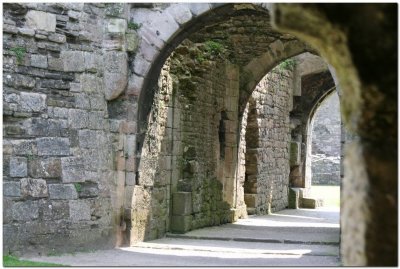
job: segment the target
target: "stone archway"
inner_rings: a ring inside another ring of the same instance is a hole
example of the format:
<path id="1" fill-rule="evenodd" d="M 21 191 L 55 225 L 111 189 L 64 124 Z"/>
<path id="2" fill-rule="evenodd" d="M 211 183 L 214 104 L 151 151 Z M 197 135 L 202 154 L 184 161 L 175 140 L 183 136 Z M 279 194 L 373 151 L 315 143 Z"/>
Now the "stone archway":
<path id="1" fill-rule="evenodd" d="M 363 134 L 366 140 L 379 141 L 375 139 L 380 135 L 377 133 L 367 133 L 367 128 L 363 129 L 359 129 L 360 120 L 367 124 L 364 125 L 369 127 L 372 122 L 380 126 L 377 121 L 368 121 L 368 112 L 365 118 L 360 116 L 360 108 L 364 99 L 378 109 L 383 102 L 374 104 L 374 101 L 383 99 L 369 97 L 365 95 L 369 93 L 373 96 L 379 97 L 380 93 L 373 90 L 375 86 L 371 86 L 371 82 L 365 74 L 370 73 L 361 67 L 363 62 L 375 62 L 368 55 L 365 59 L 359 56 L 362 53 L 354 51 L 354 47 L 363 42 L 358 39 L 352 39 L 350 49 L 347 46 L 345 33 L 334 25 L 339 25 L 345 23 L 335 20 L 335 16 L 332 12 L 325 8 L 311 5 L 307 6 L 295 5 L 286 6 L 282 5 L 275 5 L 274 13 L 278 16 L 273 20 L 280 28 L 289 29 L 298 36 L 310 42 L 332 65 L 336 70 L 337 76 L 344 94 L 348 96 L 342 106 L 344 118 L 350 129 L 357 130 Z M 366 82 L 367 88 L 363 96 L 360 93 L 360 81 L 350 55 L 350 52 L 356 54 L 355 61 L 359 67 Z M 384 126 L 390 133 L 390 137 L 388 144 L 396 142 L 395 136 L 396 132 L 392 130 L 390 122 L 395 122 L 388 119 L 393 119 L 394 110 L 391 110 L 386 113 L 388 117 L 382 121 L 388 124 Z M 360 177 L 366 179 L 363 182 L 359 181 L 360 184 L 367 184 L 368 180 L 366 174 L 365 160 L 357 158 L 353 162 L 360 164 L 360 170 L 352 170 L 352 173 L 360 173 Z M 380 185 L 377 186 L 381 193 L 389 193 L 391 208 L 396 215 L 395 209 L 393 201 L 397 201 L 396 194 Z M 354 252 L 345 252 L 350 258 L 351 263 L 356 262 L 364 263 L 368 258 L 364 256 L 360 257 Z M 352 209 L 348 208 L 345 214 L 350 220 L 354 215 L 366 221 L 362 221 L 363 225 L 368 222 L 365 215 L 356 214 Z M 383 157 L 382 166 L 387 167 L 390 175 L 397 169 L 394 164 Z M 365 249 L 367 240 L 362 233 L 355 232 L 356 237 L 360 239 L 362 243 L 360 247 Z M 395 97 L 392 83 L 379 81 L 380 85 L 388 85 L 388 94 Z M 373 13 L 368 5 L 359 9 L 369 13 Z M 349 8 L 345 8 L 346 12 L 350 12 L 357 9 L 353 6 L 349 6 Z M 359 143 L 352 151 L 363 148 Z M 391 109 L 396 106 L 396 104 L 388 102 Z M 357 208 L 366 208 L 361 202 Z M 348 235 L 352 238 L 349 232 L 345 232 L 343 239 Z M 357 189 L 357 186 L 347 188 L 347 190 Z M 369 147 L 367 147 L 369 153 L 375 152 Z M 374 176 L 380 178 L 376 172 L 371 172 Z M 366 197 L 362 195 L 360 201 L 365 201 Z M 390 5 L 382 8 L 390 10 Z M 318 29 L 324 29 L 323 35 Z M 345 177 L 352 177 L 351 172 Z M 322 14 L 328 14 L 328 18 L 321 15 Z M 363 212 L 366 210 L 361 209 L 357 212 Z M 355 21 L 354 24 L 363 27 Z M 332 10 L 338 11 L 336 6 Z M 388 176 L 386 181 L 391 182 Z M 331 20 L 336 24 L 332 25 Z M 313 24 L 308 25 L 312 20 Z M 390 100 L 397 100 L 394 97 Z M 382 51 L 387 51 L 386 47 Z M 381 69 L 376 73 L 381 73 Z M 393 227 L 393 222 L 389 222 Z M 380 225 L 375 225 L 374 229 Z M 380 195 L 381 199 L 385 196 Z M 364 44 L 366 48 L 369 45 Z M 391 188 L 392 191 L 397 188 Z M 381 27 L 380 23 L 377 27 Z M 376 153 L 381 156 L 379 152 Z"/>
<path id="2" fill-rule="evenodd" d="M 142 157 L 139 166 L 139 183 L 135 188 L 145 190 L 150 194 L 162 189 L 164 204 L 147 204 L 148 209 L 145 217 L 132 217 L 138 227 L 132 234 L 137 234 L 139 230 L 159 230 L 141 238 L 154 238 L 163 233 L 163 229 L 151 228 L 161 226 L 154 224 L 146 224 L 147 228 L 142 227 L 146 220 L 161 220 L 167 224 L 169 215 L 172 220 L 171 225 L 179 228 L 173 228 L 166 224 L 160 225 L 167 230 L 171 229 L 180 232 L 209 225 L 233 221 L 243 215 L 243 194 L 238 194 L 241 187 L 237 182 L 238 134 L 240 119 L 247 101 L 255 87 L 266 73 L 280 62 L 310 48 L 290 37 L 273 32 L 268 25 L 269 17 L 267 11 L 255 6 L 239 9 L 234 5 L 225 5 L 212 13 L 218 20 L 207 21 L 210 25 L 203 25 L 204 30 L 193 33 L 185 32 L 187 39 L 178 46 L 163 68 L 157 85 L 155 85 L 155 72 L 146 80 L 147 86 L 152 85 L 152 90 L 145 91 L 138 99 L 144 101 L 139 108 L 139 122 L 148 119 L 142 138 L 138 142 L 139 153 Z M 259 212 L 270 212 L 271 202 L 267 201 L 271 195 L 273 186 L 269 186 L 268 175 L 264 175 L 265 195 L 261 195 Z M 217 219 L 207 217 L 215 206 L 213 202 L 204 204 L 204 199 L 215 199 L 223 204 L 216 207 L 220 212 Z M 246 37 L 260 40 L 258 49 L 251 54 L 246 47 Z M 285 208 L 285 191 L 280 191 L 281 186 L 276 190 L 282 203 L 277 204 L 275 208 Z M 235 21 L 242 23 L 246 26 L 244 32 L 234 25 Z M 222 38 L 214 34 L 223 31 L 227 31 L 231 34 Z M 205 95 L 199 96 L 198 89 L 210 88 L 212 92 L 204 91 Z M 141 209 L 133 203 L 133 215 L 138 214 Z M 159 177 L 167 178 L 161 187 L 156 181 Z M 191 123 L 195 118 L 202 129 L 193 129 L 196 125 Z M 281 178 L 273 181 L 283 180 L 285 175 L 270 175 Z M 189 205 L 178 209 L 173 205 L 178 204 Z M 166 49 L 160 61 L 169 54 Z M 179 42 L 179 33 L 172 43 Z M 190 129 L 197 130 L 197 134 L 190 134 Z M 204 198 L 215 192 L 214 198 Z M 156 130 L 159 134 L 165 132 L 158 140 Z M 205 69 L 210 71 L 211 75 L 204 74 Z M 166 109 L 158 107 L 168 103 Z M 253 31 L 256 24 L 260 31 Z M 204 153 L 204 147 L 212 150 Z M 225 22 L 218 17 L 224 15 Z M 159 116 L 162 109 L 166 114 Z M 228 60 L 223 62 L 222 54 Z M 222 84 L 220 78 L 227 78 Z M 212 152 L 217 148 L 218 155 Z M 163 150 L 163 145 L 170 148 Z M 141 239 L 133 238 L 132 242 Z M 157 69 L 157 63 L 152 66 Z M 282 137 L 289 137 L 282 133 Z M 220 66 L 217 70 L 216 63 Z M 207 118 L 207 123 L 202 122 Z"/>
<path id="3" fill-rule="evenodd" d="M 397 264 L 397 237 L 392 235 L 397 234 L 397 165 L 397 112 L 397 78 L 394 74 L 397 58 L 396 48 L 398 42 L 390 42 L 385 45 L 374 43 L 372 33 L 378 33 L 389 40 L 396 35 L 397 27 L 387 21 L 398 18 L 395 5 L 309 5 L 275 4 L 273 13 L 276 26 L 283 31 L 288 31 L 313 45 L 335 69 L 343 97 L 341 107 L 343 119 L 348 129 L 358 134 L 359 138 L 347 147 L 345 155 L 345 173 L 342 196 L 341 217 L 342 224 L 341 243 L 342 258 L 345 265 L 393 265 Z M 378 63 L 385 58 L 391 60 L 383 66 Z M 375 20 L 379 14 L 386 14 L 381 20 Z M 343 22 L 343 17 L 350 18 Z M 365 17 L 371 18 L 366 22 Z M 347 28 L 346 33 L 341 29 Z M 384 107 L 388 109 L 379 110 Z M 356 247 L 354 242 L 358 242 Z M 383 235 L 382 230 L 386 231 Z"/>

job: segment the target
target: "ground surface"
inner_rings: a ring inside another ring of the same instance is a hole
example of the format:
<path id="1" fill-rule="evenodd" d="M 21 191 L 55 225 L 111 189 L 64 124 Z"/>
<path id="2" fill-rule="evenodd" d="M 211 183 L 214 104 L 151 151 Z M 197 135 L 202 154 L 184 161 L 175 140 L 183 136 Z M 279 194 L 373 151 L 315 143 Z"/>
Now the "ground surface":
<path id="1" fill-rule="evenodd" d="M 30 260 L 56 263 L 75 266 L 336 266 L 340 265 L 339 256 L 339 208 L 325 208 L 313 209 L 284 210 L 268 216 L 257 216 L 241 220 L 236 223 L 201 229 L 189 232 L 184 235 L 168 234 L 166 238 L 140 243 L 133 247 L 128 247 L 90 253 L 78 253 L 73 255 L 32 257 L 22 257 Z"/>
<path id="2" fill-rule="evenodd" d="M 324 205 L 327 206 L 334 206 L 339 207 L 340 205 L 340 186 L 331 186 L 313 185 L 311 188 L 311 196 L 316 198 L 320 198 L 324 200 Z"/>

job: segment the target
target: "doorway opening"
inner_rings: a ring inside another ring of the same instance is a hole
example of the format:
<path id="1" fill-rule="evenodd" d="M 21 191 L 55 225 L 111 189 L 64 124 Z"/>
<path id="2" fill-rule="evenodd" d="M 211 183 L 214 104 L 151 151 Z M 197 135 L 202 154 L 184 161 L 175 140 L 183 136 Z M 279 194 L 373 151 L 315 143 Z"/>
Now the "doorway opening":
<path id="1" fill-rule="evenodd" d="M 324 207 L 340 207 L 340 199 L 341 145 L 341 133 L 340 104 L 338 95 L 335 91 L 326 97 L 316 110 L 312 120 L 311 167 L 311 195 L 321 200 Z"/>

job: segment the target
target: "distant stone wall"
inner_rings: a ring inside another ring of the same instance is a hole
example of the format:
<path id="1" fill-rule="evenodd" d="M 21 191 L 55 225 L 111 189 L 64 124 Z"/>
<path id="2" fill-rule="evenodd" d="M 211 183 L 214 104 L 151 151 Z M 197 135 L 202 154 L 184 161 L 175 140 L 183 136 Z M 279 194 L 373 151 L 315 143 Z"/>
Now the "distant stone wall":
<path id="1" fill-rule="evenodd" d="M 312 174 L 312 185 L 340 185 L 340 166 L 341 144 L 340 108 L 339 99 L 338 94 L 334 93 L 325 99 L 315 113 L 313 122 L 312 139 L 312 156 L 311 154 L 312 162 L 311 166 Z"/>

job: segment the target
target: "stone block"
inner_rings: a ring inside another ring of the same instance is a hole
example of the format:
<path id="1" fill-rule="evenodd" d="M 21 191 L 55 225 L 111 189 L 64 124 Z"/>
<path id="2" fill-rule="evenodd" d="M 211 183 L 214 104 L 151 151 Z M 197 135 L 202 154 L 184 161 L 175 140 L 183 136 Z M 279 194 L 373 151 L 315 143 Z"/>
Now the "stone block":
<path id="1" fill-rule="evenodd" d="M 84 52 L 85 69 L 88 71 L 92 71 L 94 72 L 98 70 L 102 70 L 103 68 L 103 57 L 100 55 L 93 53 L 88 52 Z"/>
<path id="2" fill-rule="evenodd" d="M 6 197 L 19 197 L 21 196 L 21 192 L 20 183 L 19 181 L 17 182 L 3 182 L 3 195 Z"/>
<path id="3" fill-rule="evenodd" d="M 191 230 L 192 226 L 192 215 L 187 215 L 189 216 L 173 216 L 172 215 L 170 228 L 171 232 L 176 233 L 184 233 Z"/>
<path id="4" fill-rule="evenodd" d="M 43 219 L 46 220 L 57 220 L 68 219 L 69 217 L 69 202 L 67 201 L 45 201 L 47 202 L 40 204 L 40 209 L 43 213 Z"/>
<path id="5" fill-rule="evenodd" d="M 244 196 L 244 200 L 247 207 L 256 207 L 256 202 L 257 194 L 251 194 L 245 193 Z"/>
<path id="6" fill-rule="evenodd" d="M 14 203 L 12 207 L 12 216 L 13 220 L 20 221 L 30 221 L 38 218 L 39 216 L 39 209 L 38 202 L 29 200 L 27 201 Z"/>
<path id="7" fill-rule="evenodd" d="M 210 10 L 211 9 L 210 4 L 206 3 L 190 3 L 189 6 L 190 10 L 193 15 L 198 16 Z"/>
<path id="8" fill-rule="evenodd" d="M 177 23 L 181 25 L 187 22 L 192 18 L 192 14 L 188 6 L 188 5 L 180 3 L 181 4 L 173 4 L 165 10 L 170 13 Z"/>
<path id="9" fill-rule="evenodd" d="M 109 16 L 116 17 L 124 17 L 126 14 L 126 5 L 123 3 L 107 3 L 105 9 L 105 14 Z"/>
<path id="10" fill-rule="evenodd" d="M 125 186 L 124 191 L 124 208 L 129 208 L 131 206 L 133 193 L 134 187 L 135 186 Z"/>
<path id="11" fill-rule="evenodd" d="M 292 209 L 298 209 L 299 207 L 299 190 L 296 188 L 289 188 L 289 205 L 288 207 Z"/>
<path id="12" fill-rule="evenodd" d="M 97 197 L 99 194 L 99 188 L 97 183 L 95 183 L 89 182 L 91 183 L 87 183 L 78 185 L 79 186 L 81 186 L 78 192 L 79 199 L 80 198 L 86 198 Z"/>
<path id="13" fill-rule="evenodd" d="M 29 173 L 29 176 L 33 178 L 60 178 L 61 176 L 61 160 L 58 158 L 47 158 L 45 159 L 36 159 L 29 161 L 28 169 Z"/>
<path id="14" fill-rule="evenodd" d="M 85 169 L 84 162 L 83 158 L 77 157 L 63 157 L 65 158 L 61 158 L 62 174 L 62 182 L 66 183 L 77 182 L 84 182 L 85 180 Z"/>
<path id="15" fill-rule="evenodd" d="M 31 56 L 31 66 L 41 68 L 46 68 L 48 67 L 47 56 L 43 55 L 33 54 Z"/>
<path id="16" fill-rule="evenodd" d="M 302 199 L 301 197 L 301 206 L 302 208 L 306 208 L 315 209 L 317 207 L 317 203 L 316 199 L 312 198 L 307 198 L 303 197 Z"/>
<path id="17" fill-rule="evenodd" d="M 290 165 L 291 167 L 295 166 L 300 165 L 300 163 L 301 147 L 300 142 L 294 142 L 292 141 L 290 145 Z"/>
<path id="18" fill-rule="evenodd" d="M 109 19 L 107 25 L 107 31 L 111 33 L 125 33 L 127 29 L 127 22 L 125 19 L 121 19 L 113 18 L 114 19 Z"/>
<path id="19" fill-rule="evenodd" d="M 126 48 L 125 46 L 126 51 L 133 52 L 134 52 L 137 50 L 139 43 L 139 38 L 137 33 L 135 32 L 128 32 L 130 33 L 126 33 L 125 37 L 126 43 Z"/>
<path id="20" fill-rule="evenodd" d="M 90 211 L 90 206 L 89 201 L 81 200 L 72 200 L 70 201 L 69 202 L 69 211 L 70 219 L 74 222 L 78 222 L 82 220 L 90 220 L 91 216 Z"/>
<path id="21" fill-rule="evenodd" d="M 129 80 L 128 84 L 127 93 L 129 95 L 139 96 L 140 93 L 144 82 L 144 78 L 140 76 L 133 74 L 134 75 L 129 76 Z"/>
<path id="22" fill-rule="evenodd" d="M 137 185 L 136 184 L 136 173 L 132 172 L 127 172 L 126 175 L 126 185 L 131 186 Z"/>
<path id="23" fill-rule="evenodd" d="M 35 30 L 27 28 L 19 28 L 18 30 L 20 35 L 31 37 L 35 35 Z"/>
<path id="24" fill-rule="evenodd" d="M 69 17 L 74 20 L 79 20 L 81 16 L 81 12 L 79 12 L 72 10 L 68 10 L 68 17 Z"/>
<path id="25" fill-rule="evenodd" d="M 49 196 L 51 200 L 66 200 L 77 199 L 78 195 L 75 186 L 72 184 L 48 184 L 48 188 Z"/>
<path id="26" fill-rule="evenodd" d="M 35 78 L 32 77 L 19 74 L 9 74 L 4 76 L 4 81 L 5 85 L 16 88 L 26 88 L 30 89 L 35 87 L 36 83 L 36 82 Z"/>
<path id="27" fill-rule="evenodd" d="M 69 155 L 70 153 L 70 142 L 68 138 L 50 137 L 47 137 L 43 138 L 39 138 L 36 140 L 37 142 L 38 155 L 41 156 L 62 156 Z"/>
<path id="28" fill-rule="evenodd" d="M 49 54 L 48 59 L 48 69 L 50 70 L 59 71 L 63 71 L 64 69 L 64 67 L 63 60 L 60 58 L 51 57 Z"/>
<path id="29" fill-rule="evenodd" d="M 22 196 L 26 197 L 30 197 L 39 198 L 48 197 L 48 190 L 47 185 L 45 180 L 41 179 L 22 178 L 24 179 L 21 179 L 21 192 Z"/>
<path id="30" fill-rule="evenodd" d="M 27 92 L 21 92 L 20 97 L 21 104 L 20 102 L 22 112 L 43 112 L 46 108 L 46 95 L 37 93 Z"/>
<path id="31" fill-rule="evenodd" d="M 105 72 L 104 75 L 104 83 L 105 97 L 108 101 L 112 100 L 116 98 L 126 89 L 128 77 L 127 79 L 127 70 L 125 70 L 121 73 L 115 73 Z"/>
<path id="32" fill-rule="evenodd" d="M 175 192 L 177 193 L 173 193 L 172 202 L 172 207 L 173 215 L 180 215 L 178 216 L 186 215 L 190 215 L 192 212 L 192 193 L 190 192 Z"/>
<path id="33" fill-rule="evenodd" d="M 82 74 L 80 77 L 82 91 L 86 92 L 87 93 L 101 93 L 102 89 L 102 80 L 98 77 L 96 75 L 90 74 Z"/>
<path id="34" fill-rule="evenodd" d="M 10 176 L 13 177 L 26 177 L 27 175 L 27 159 L 23 157 L 14 157 L 10 158 Z"/>
<path id="35" fill-rule="evenodd" d="M 146 76 L 148 71 L 149 71 L 151 64 L 150 62 L 145 59 L 143 55 L 139 54 L 139 55 L 135 57 L 134 62 L 134 73 L 142 77 Z"/>
<path id="36" fill-rule="evenodd" d="M 79 129 L 83 128 L 87 128 L 89 123 L 88 114 L 85 110 L 77 109 L 70 109 L 68 113 L 68 123 L 71 128 Z"/>
<path id="37" fill-rule="evenodd" d="M 63 62 L 63 67 L 64 71 L 69 72 L 81 72 L 85 70 L 84 57 L 84 55 L 82 51 L 62 51 L 61 54 L 61 58 Z"/>
<path id="38" fill-rule="evenodd" d="M 26 15 L 25 18 L 26 22 L 25 23 L 28 27 L 36 30 L 43 30 L 49 32 L 55 32 L 56 24 L 56 15 L 54 14 L 49 13 L 40 11 L 33 10 L 29 10 Z"/>
<path id="39" fill-rule="evenodd" d="M 48 38 L 50 42 L 51 41 L 57 43 L 65 43 L 66 41 L 66 36 L 62 34 L 54 33 L 50 34 L 49 34 Z"/>

